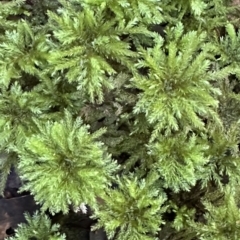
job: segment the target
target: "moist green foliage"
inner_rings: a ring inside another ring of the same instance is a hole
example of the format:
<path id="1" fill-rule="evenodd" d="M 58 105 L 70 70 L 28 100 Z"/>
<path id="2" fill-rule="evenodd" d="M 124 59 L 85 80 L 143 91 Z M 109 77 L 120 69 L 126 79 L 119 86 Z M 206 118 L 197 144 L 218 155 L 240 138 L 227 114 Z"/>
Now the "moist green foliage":
<path id="1" fill-rule="evenodd" d="M 225 189 L 226 194 L 223 199 L 216 204 L 213 205 L 210 201 L 204 202 L 207 212 L 205 216 L 207 220 L 206 224 L 198 223 L 191 223 L 195 229 L 198 233 L 199 239 L 204 240 L 217 239 L 221 240 L 230 239 L 239 239 L 240 235 L 239 226 L 240 223 L 239 218 L 239 209 L 236 197 L 236 194 L 233 189 L 229 187 Z M 228 222 L 225 222 L 227 218 Z"/>
<path id="2" fill-rule="evenodd" d="M 39 134 L 34 134 L 30 137 L 25 139 L 25 143 L 21 149 L 16 149 L 21 159 L 25 159 L 18 164 L 18 166 L 23 180 L 28 180 L 21 190 L 29 190 L 34 194 L 36 201 L 42 204 L 42 209 L 45 210 L 49 209 L 52 213 L 63 211 L 63 213 L 68 213 L 70 203 L 75 209 L 83 202 L 93 206 L 96 204 L 96 196 L 101 196 L 109 181 L 112 174 L 116 167 L 111 161 L 111 157 L 104 150 L 101 142 L 96 141 L 102 134 L 104 130 L 100 130 L 91 135 L 88 131 L 86 126 L 82 125 L 82 121 L 78 119 L 74 122 L 69 112 L 66 112 L 64 119 L 59 122 L 47 122 L 43 125 L 36 120 L 34 120 L 39 130 Z M 59 190 L 49 192 L 50 188 Z"/>
<path id="3" fill-rule="evenodd" d="M 38 212 L 37 212 L 32 216 L 26 213 L 25 216 L 27 223 L 25 224 L 20 224 L 18 228 L 14 237 L 7 238 L 10 240 L 22 240 L 31 239 L 33 238 L 37 240 L 66 240 L 65 235 L 61 235 L 58 231 L 60 226 L 57 224 L 51 224 L 51 220 L 45 215 Z"/>
<path id="4" fill-rule="evenodd" d="M 0 26 L 1 38 L 4 33 L 4 32 L 9 29 L 14 29 L 16 26 L 16 22 L 15 20 L 19 14 L 26 14 L 28 13 L 21 8 L 23 5 L 24 7 L 24 0 L 16 0 L 14 1 L 1 1 L 0 16 Z"/>
<path id="5" fill-rule="evenodd" d="M 36 76 L 41 75 L 39 72 L 39 68 L 41 68 L 46 60 L 47 54 L 49 48 L 46 43 L 46 36 L 43 32 L 39 31 L 35 31 L 31 28 L 30 24 L 23 20 L 18 22 L 16 29 L 12 30 L 6 30 L 4 38 L 0 45 L 1 47 L 1 60 L 0 58 L 1 66 L 1 80 L 0 85 L 8 87 L 12 79 L 19 79 L 23 73 L 29 74 L 32 76 Z"/>
<path id="6" fill-rule="evenodd" d="M 152 239 L 159 229 L 160 231 L 160 225 L 164 223 L 161 218 L 161 214 L 165 210 L 162 206 L 166 198 L 162 191 L 159 191 L 154 184 L 156 180 L 156 174 L 152 173 L 147 178 L 140 181 L 132 175 L 129 177 L 124 177 L 121 179 L 117 178 L 118 188 L 119 189 L 111 190 L 103 197 L 104 203 L 96 212 L 96 216 L 100 217 L 97 227 L 104 227 L 109 237 L 112 238 L 121 240 L 130 239 Z"/>
<path id="7" fill-rule="evenodd" d="M 69 7 L 69 3 L 62 1 L 63 5 L 63 9 L 57 13 L 52 12 L 48 12 L 49 17 L 54 36 L 58 43 L 55 50 L 51 55 L 49 61 L 52 66 L 54 72 L 66 70 L 66 77 L 69 82 L 77 82 L 77 89 L 88 94 L 92 103 L 96 97 L 99 102 L 103 102 L 104 97 L 103 93 L 103 89 L 113 89 L 113 84 L 110 77 L 117 73 L 113 63 L 132 68 L 132 58 L 138 55 L 130 50 L 130 44 L 121 40 L 120 36 L 124 34 L 146 34 L 149 32 L 142 25 L 137 18 L 128 19 L 121 21 L 117 18 L 113 18 L 106 21 L 105 17 L 108 13 L 107 6 L 114 7 L 110 4 L 105 6 L 105 4 L 87 7 L 89 5 L 83 5 L 82 10 L 78 12 L 72 7 Z"/>
<path id="8" fill-rule="evenodd" d="M 153 160 L 151 167 L 147 163 L 142 163 L 145 167 L 151 169 L 154 165 L 154 169 L 158 170 L 159 174 L 164 180 L 163 186 L 177 192 L 181 189 L 184 190 L 189 191 L 191 187 L 195 185 L 197 181 L 202 179 L 202 174 L 204 171 L 204 166 L 209 162 L 209 158 L 204 154 L 208 148 L 208 147 L 200 138 L 195 135 L 189 136 L 185 136 L 182 134 L 175 134 L 175 138 L 171 138 L 167 139 L 165 137 L 159 138 L 155 144 L 149 144 L 148 147 L 149 154 L 152 156 Z"/>
<path id="9" fill-rule="evenodd" d="M 144 112 L 149 123 L 155 125 L 155 129 L 153 137 L 157 136 L 160 132 L 165 130 L 167 135 L 172 131 L 186 131 L 195 129 L 199 129 L 203 130 L 204 126 L 202 118 L 211 119 L 216 122 L 220 121 L 216 113 L 218 102 L 215 95 L 221 92 L 209 84 L 210 80 L 215 79 L 212 73 L 209 69 L 211 63 L 209 59 L 209 52 L 211 49 L 206 42 L 206 33 L 198 34 L 195 30 L 183 35 L 183 24 L 178 24 L 175 28 L 170 30 L 168 33 L 171 38 L 163 47 L 163 39 L 158 40 L 153 48 L 143 50 L 142 55 L 143 60 L 139 61 L 136 67 L 149 67 L 148 76 L 136 76 L 133 80 L 134 84 L 137 88 L 143 90 L 134 109 L 134 113 Z"/>
<path id="10" fill-rule="evenodd" d="M 0 150 L 4 157 L 0 158 L 0 191 L 3 192 L 7 177 L 13 165 L 22 179 L 21 191 L 29 191 L 43 210 L 32 217 L 26 215 L 28 225 L 21 225 L 12 239 L 65 239 L 58 232 L 58 228 L 43 213 L 67 214 L 88 204 L 96 221 L 95 229 L 104 227 L 109 239 L 145 240 L 150 239 L 178 240 L 239 239 L 239 219 L 240 143 L 239 132 L 240 96 L 239 47 L 240 43 L 238 9 L 231 0 L 182 0 L 178 1 L 140 0 L 42 0 L 0 1 Z"/>

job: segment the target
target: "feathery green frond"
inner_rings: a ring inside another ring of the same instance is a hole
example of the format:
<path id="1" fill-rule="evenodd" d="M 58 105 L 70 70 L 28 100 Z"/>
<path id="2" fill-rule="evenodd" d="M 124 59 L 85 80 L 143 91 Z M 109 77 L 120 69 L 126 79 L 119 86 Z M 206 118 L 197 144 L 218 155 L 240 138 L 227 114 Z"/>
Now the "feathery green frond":
<path id="1" fill-rule="evenodd" d="M 155 130 L 152 137 L 155 139 L 159 132 L 163 131 L 169 134 L 174 131 L 190 129 L 200 129 L 202 132 L 205 128 L 203 119 L 211 119 L 221 123 L 216 111 L 218 104 L 216 97 L 221 92 L 210 83 L 212 79 L 213 75 L 210 69 L 209 51 L 208 46 L 205 42 L 206 37 L 205 33 L 190 32 L 182 36 L 183 29 L 180 23 L 172 32 L 174 39 L 167 42 L 165 47 L 162 38 L 156 40 L 156 45 L 152 48 L 145 50 L 141 50 L 142 59 L 136 66 L 140 68 L 146 66 L 149 70 L 147 76 L 143 76 L 135 75 L 132 81 L 134 85 L 142 91 L 139 95 L 139 99 L 134 109 L 134 113 L 145 113 L 148 122 L 155 125 Z"/>
<path id="2" fill-rule="evenodd" d="M 68 213 L 70 204 L 76 208 L 83 202 L 91 206 L 95 206 L 97 196 L 101 196 L 105 190 L 113 173 L 117 168 L 116 164 L 112 161 L 111 157 L 106 151 L 102 143 L 96 139 L 105 131 L 101 130 L 92 134 L 88 133 L 88 126 L 85 126 L 80 118 L 73 120 L 69 112 L 66 111 L 64 119 L 58 122 L 49 121 L 44 125 L 36 119 L 35 122 L 39 129 L 39 134 L 35 134 L 30 137 L 26 138 L 26 142 L 23 146 L 16 149 L 19 154 L 21 160 L 18 165 L 20 172 L 21 178 L 26 181 L 25 185 L 22 187 L 22 191 L 27 190 L 34 194 L 36 201 L 42 204 L 42 209 L 45 210 L 49 209 L 52 213 L 61 212 Z"/>
<path id="3" fill-rule="evenodd" d="M 27 12 L 23 10 L 22 6 L 24 5 L 25 0 L 14 0 L 10 1 L 1 1 L 0 14 L 0 34 L 1 32 L 0 39 L 2 39 L 2 33 L 3 35 L 5 31 L 13 29 L 16 27 L 18 18 L 18 15 L 22 14 L 26 14 L 27 16 Z M 12 16 L 12 20 L 11 18 Z"/>
<path id="4" fill-rule="evenodd" d="M 66 238 L 64 234 L 60 234 L 59 231 L 60 226 L 57 224 L 51 224 L 51 221 L 48 216 L 45 215 L 38 212 L 35 212 L 33 216 L 29 216 L 31 215 L 25 212 L 25 216 L 27 223 L 21 223 L 17 228 L 15 236 L 7 239 L 12 240 L 24 240 L 28 239 L 45 240 L 66 240 Z"/>
<path id="5" fill-rule="evenodd" d="M 204 166 L 208 163 L 209 159 L 204 156 L 206 151 L 208 147 L 201 138 L 199 138 L 194 135 L 188 137 L 183 134 L 175 134 L 174 138 L 172 137 L 167 138 L 163 136 L 161 138 L 159 137 L 155 144 L 152 144 L 148 146 L 149 155 L 153 156 L 154 160 L 150 166 L 148 166 L 148 162 L 146 162 L 146 167 L 150 168 L 154 167 L 158 171 L 160 176 L 158 176 L 164 180 L 164 187 L 169 188 L 177 192 L 181 190 L 189 191 L 191 186 L 195 185 L 197 180 L 200 180 L 202 177 L 202 172 L 204 172 Z M 141 164 L 145 164 L 144 162 Z"/>
<path id="6" fill-rule="evenodd" d="M 2 151 L 0 155 L 0 195 L 3 195 L 6 185 L 8 176 L 10 174 L 11 170 L 11 169 L 17 162 L 16 154 L 10 154 L 5 151 Z"/>
<path id="7" fill-rule="evenodd" d="M 240 156 L 238 145 L 239 143 L 239 126 L 240 128 L 239 122 L 232 124 L 228 129 L 224 131 L 217 128 L 213 130 L 210 138 L 211 140 L 209 144 L 209 150 L 206 152 L 209 158 L 211 163 L 215 164 L 215 171 L 221 176 L 227 175 L 231 180 L 232 184 L 233 182 L 238 183 L 240 174 L 239 170 Z"/>
<path id="8" fill-rule="evenodd" d="M 105 88 L 110 90 L 114 87 L 108 77 L 116 75 L 115 62 L 134 71 L 132 59 L 137 56 L 137 53 L 131 51 L 129 42 L 122 41 L 121 36 L 128 34 L 134 35 L 141 34 L 147 34 L 151 36 L 150 32 L 147 30 L 147 26 L 139 25 L 139 20 L 136 18 L 128 20 L 123 20 L 119 21 L 114 18 L 108 21 L 105 18 L 105 9 L 98 6 L 87 8 L 84 4 L 77 15 L 71 8 L 62 9 L 59 13 L 48 12 L 54 35 L 60 44 L 57 51 L 51 51 L 50 63 L 54 71 L 67 71 L 66 76 L 69 82 L 78 82 L 78 90 L 85 91 L 89 96 L 91 101 L 94 102 L 96 98 L 103 103 L 103 89 Z"/>
<path id="9" fill-rule="evenodd" d="M 217 45 L 219 49 L 219 53 L 221 54 L 221 57 L 219 61 L 218 62 L 223 65 L 231 65 L 236 68 L 238 68 L 238 67 L 240 60 L 239 43 L 240 45 L 240 36 L 239 32 L 236 32 L 233 25 L 229 23 L 226 25 L 226 29 L 227 35 L 225 36 L 220 38 L 219 43 L 215 44 Z"/>
<path id="10" fill-rule="evenodd" d="M 204 217 L 206 220 L 206 224 L 196 223 L 191 224 L 194 229 L 198 232 L 199 239 L 204 240 L 217 239 L 221 240 L 230 239 L 239 239 L 240 235 L 239 225 L 240 223 L 239 216 L 240 212 L 235 199 L 234 200 L 235 194 L 235 190 L 229 187 L 226 190 L 225 196 L 222 204 L 215 206 L 211 203 L 206 201 L 204 204 L 207 210 L 207 212 Z"/>
<path id="11" fill-rule="evenodd" d="M 9 90 L 2 88 L 1 90 L 0 97 L 0 124 L 1 138 L 0 145 L 2 149 L 9 147 L 13 144 L 14 145 L 20 143 L 25 142 L 25 137 L 33 132 L 34 127 L 33 123 L 32 118 L 40 116 L 47 107 L 44 108 L 45 103 L 41 101 L 41 98 L 35 98 L 37 97 L 34 93 L 30 92 L 24 92 L 21 88 L 18 83 L 14 83 Z"/>
<path id="12" fill-rule="evenodd" d="M 109 16 L 115 15 L 117 19 L 121 21 L 125 19 L 127 21 L 134 18 L 138 19 L 140 21 L 145 24 L 160 23 L 163 21 L 163 17 L 162 10 L 159 5 L 160 1 L 158 0 L 121 0 L 117 1 L 113 0 L 97 1 L 99 0 L 92 1 L 87 0 L 83 1 L 82 0 L 84 8 L 85 7 L 87 7 L 91 9 L 93 6 L 99 6 L 103 9 L 110 11 L 111 14 Z M 81 2 L 79 1 L 79 0 L 75 2 Z"/>
<path id="13" fill-rule="evenodd" d="M 8 87 L 12 79 L 17 79 L 21 78 L 23 72 L 35 76 L 41 75 L 39 69 L 41 69 L 46 61 L 46 57 L 48 53 L 49 49 L 48 45 L 46 43 L 47 36 L 43 32 L 35 33 L 29 24 L 25 21 L 20 21 L 17 25 L 16 29 L 6 31 L 4 39 L 0 44 L 0 85 Z"/>
<path id="14" fill-rule="evenodd" d="M 110 239 L 129 240 L 144 239 L 149 240 L 156 239 L 155 235 L 159 229 L 159 226 L 164 223 L 161 217 L 161 213 L 164 212 L 165 207 L 163 205 L 166 199 L 163 193 L 158 190 L 155 185 L 156 178 L 156 174 L 150 173 L 146 179 L 138 179 L 132 176 L 116 180 L 118 184 L 118 189 L 110 189 L 103 198 L 104 202 L 95 213 L 95 216 L 100 218 L 96 227 L 104 226 L 104 228 Z"/>

